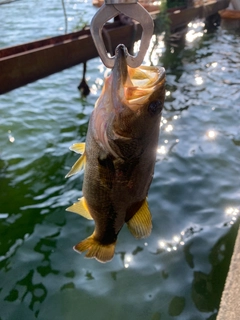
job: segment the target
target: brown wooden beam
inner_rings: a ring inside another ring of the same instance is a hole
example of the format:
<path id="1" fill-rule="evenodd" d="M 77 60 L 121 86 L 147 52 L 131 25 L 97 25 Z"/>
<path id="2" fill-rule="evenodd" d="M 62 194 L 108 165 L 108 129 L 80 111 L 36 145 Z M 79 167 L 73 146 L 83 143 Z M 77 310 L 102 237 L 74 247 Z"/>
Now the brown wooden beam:
<path id="1" fill-rule="evenodd" d="M 14 47 L 0 50 L 0 95 L 14 89 L 55 73 L 84 62 L 98 56 L 98 53 L 93 42 L 89 29 L 82 32 L 72 33 L 66 39 L 62 36 Z M 128 25 L 122 26 L 115 26 L 113 27 L 108 27 L 105 32 L 107 36 L 106 46 L 109 51 L 109 44 L 114 48 L 120 43 L 124 43 L 128 48 L 132 43 L 131 33 L 136 41 L 141 38 L 141 28 L 138 24 L 136 31 L 133 26 Z"/>
<path id="2" fill-rule="evenodd" d="M 197 18 L 204 19 L 208 17 L 217 13 L 221 10 L 228 7 L 230 1 L 228 0 L 223 0 L 219 1 L 209 1 L 205 3 L 203 4 L 205 5 L 200 5 L 192 7 L 182 10 L 177 10 L 173 12 L 169 15 L 171 30 L 173 32 L 177 29 L 188 24 L 188 23 Z"/>
<path id="3" fill-rule="evenodd" d="M 65 35 L 50 38 L 7 48 L 0 50 L 0 95 L 9 91 L 68 68 L 87 61 L 98 56 L 97 52 L 92 39 L 89 28 L 83 30 Z M 175 11 L 168 14 L 171 22 L 171 30 L 172 32 L 178 28 L 187 24 L 195 18 L 205 18 L 216 13 L 228 6 L 230 0 L 220 0 L 208 2 L 203 6 L 198 6 Z M 110 47 L 114 48 L 120 43 L 124 43 L 127 47 L 131 47 L 133 41 L 141 39 L 141 27 L 139 24 L 135 25 L 121 25 L 118 21 L 105 26 L 103 34 L 108 51 L 112 51 Z M 158 12 L 150 12 L 156 18 Z"/>

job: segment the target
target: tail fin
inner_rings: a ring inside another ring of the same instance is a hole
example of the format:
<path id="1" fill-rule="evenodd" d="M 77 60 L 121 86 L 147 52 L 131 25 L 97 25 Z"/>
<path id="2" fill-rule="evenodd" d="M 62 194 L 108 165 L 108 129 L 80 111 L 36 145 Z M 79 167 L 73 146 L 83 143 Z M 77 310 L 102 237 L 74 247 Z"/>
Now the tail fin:
<path id="1" fill-rule="evenodd" d="M 77 252 L 80 253 L 87 251 L 86 255 L 84 255 L 88 258 L 94 258 L 100 262 L 104 263 L 109 261 L 113 258 L 115 250 L 115 246 L 116 242 L 113 243 L 108 245 L 104 245 L 102 244 L 94 238 L 94 234 L 92 234 L 92 235 L 79 243 L 72 248 Z"/>

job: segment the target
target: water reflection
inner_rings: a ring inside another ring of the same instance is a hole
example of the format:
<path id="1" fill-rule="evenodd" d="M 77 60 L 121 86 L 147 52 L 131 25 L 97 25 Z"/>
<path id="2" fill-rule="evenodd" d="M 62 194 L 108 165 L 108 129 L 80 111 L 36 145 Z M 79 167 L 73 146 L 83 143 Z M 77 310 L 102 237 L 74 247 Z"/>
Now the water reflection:
<path id="1" fill-rule="evenodd" d="M 215 316 L 219 308 L 221 296 L 228 271 L 228 267 L 230 262 L 234 247 L 233 243 L 237 235 L 238 230 L 239 222 L 229 229 L 229 231 L 225 235 L 221 237 L 213 247 L 209 255 L 209 260 L 212 267 L 210 272 L 206 273 L 199 271 L 194 271 L 194 279 L 192 285 L 192 298 L 198 310 L 202 312 L 215 312 Z"/>
<path id="2" fill-rule="evenodd" d="M 215 139 L 217 135 L 217 132 L 214 130 L 209 130 L 209 132 L 208 130 L 206 134 L 207 136 L 210 140 L 211 140 Z"/>
<path id="3" fill-rule="evenodd" d="M 1 114 L 5 122 L 1 121 L 0 160 L 0 285 L 1 317 L 11 319 L 21 319 L 31 320 L 37 317 L 42 320 L 56 319 L 63 320 L 93 319 L 104 318 L 133 320 L 138 319 L 165 320 L 174 317 L 182 320 L 213 319 L 216 314 L 224 281 L 227 271 L 238 225 L 239 211 L 239 148 L 240 144 L 239 125 L 239 38 L 225 33 L 207 34 L 194 26 L 190 26 L 196 31 L 190 33 L 183 48 L 184 42 L 164 44 L 162 36 L 155 36 L 145 64 L 163 64 L 167 72 L 166 102 L 161 125 L 161 132 L 157 154 L 158 160 L 152 185 L 149 195 L 149 201 L 154 221 L 154 228 L 151 236 L 146 240 L 133 240 L 127 230 L 122 232 L 114 260 L 107 265 L 101 265 L 74 253 L 72 247 L 80 236 L 84 238 L 92 227 L 89 222 L 81 220 L 73 214 L 65 214 L 65 209 L 80 193 L 82 181 L 81 176 L 65 181 L 64 176 L 73 160 L 68 148 L 74 140 L 85 139 L 88 119 L 102 86 L 102 80 L 108 71 L 98 60 L 91 61 L 87 79 L 92 89 L 92 94 L 84 100 L 80 100 L 77 88 L 79 68 L 70 69 L 8 94 L 1 98 Z"/>
<path id="4" fill-rule="evenodd" d="M 51 255 L 55 250 L 57 246 L 57 240 L 60 235 L 59 231 L 54 234 L 45 238 L 39 240 L 39 241 L 34 248 L 35 251 L 38 252 L 43 255 L 42 260 L 41 266 L 38 266 L 37 269 L 38 273 L 43 277 L 44 277 L 52 273 L 57 275 L 59 272 L 58 270 L 54 270 L 51 266 Z"/>
<path id="5" fill-rule="evenodd" d="M 235 224 L 240 215 L 240 210 L 237 208 L 232 207 L 228 207 L 225 211 L 226 215 L 231 217 L 231 221 L 228 223 L 231 225 Z"/>
<path id="6" fill-rule="evenodd" d="M 15 140 L 14 136 L 12 134 L 11 130 L 8 130 L 8 138 L 11 143 L 13 143 Z"/>
<path id="7" fill-rule="evenodd" d="M 126 255 L 124 261 L 125 259 L 124 267 L 127 268 L 131 265 L 130 264 L 132 261 L 133 260 L 131 255 L 127 254 L 129 255 Z"/>
<path id="8" fill-rule="evenodd" d="M 23 302 L 26 300 L 30 301 L 29 302 L 29 309 L 35 311 L 35 316 L 37 316 L 38 315 L 40 303 L 42 303 L 46 297 L 47 295 L 47 291 L 43 284 L 41 282 L 37 283 L 33 283 L 34 270 L 30 270 L 25 277 L 16 282 L 14 289 L 10 290 L 9 294 L 6 296 L 4 300 L 7 301 L 12 302 L 17 300 Z"/>
<path id="9" fill-rule="evenodd" d="M 168 313 L 171 317 L 175 317 L 180 315 L 183 311 L 185 307 L 186 302 L 184 297 L 176 296 L 174 296 L 169 305 L 168 312 Z"/>
<path id="10" fill-rule="evenodd" d="M 211 249 L 206 244 L 204 251 L 206 252 L 203 254 L 208 256 L 209 263 L 208 267 L 203 261 L 203 255 L 198 257 L 199 252 L 198 247 L 200 245 L 204 246 L 204 243 L 201 239 L 201 233 L 207 232 L 202 228 L 190 228 L 180 234 L 182 236 L 174 236 L 172 241 L 168 241 L 160 240 L 158 243 L 159 247 L 155 254 L 170 255 L 173 257 L 173 252 L 177 250 L 183 251 L 186 263 L 192 269 L 193 279 L 191 285 L 191 295 L 192 301 L 197 310 L 210 316 L 205 319 L 215 319 L 220 303 L 221 295 L 227 274 L 230 261 L 234 246 L 234 241 L 237 235 L 240 219 L 229 229 L 225 229 L 224 225 L 222 231 L 223 235 L 219 238 Z M 186 300 L 185 293 L 182 296 L 176 295 L 169 301 L 168 312 L 169 316 L 178 316 L 182 314 L 184 315 L 180 319 L 198 319 L 197 312 L 191 311 L 189 310 L 188 316 L 184 316 Z M 164 279 L 171 279 L 172 275 L 171 268 L 168 272 L 164 271 L 163 275 Z M 216 229 L 206 233 L 210 234 L 216 232 Z M 184 273 L 182 275 L 184 278 Z"/>
<path id="11" fill-rule="evenodd" d="M 197 85 L 199 85 L 203 84 L 203 78 L 201 76 L 197 75 L 195 75 L 195 81 Z"/>
<path id="12" fill-rule="evenodd" d="M 190 22 L 188 25 L 189 30 L 188 31 L 186 34 L 186 38 L 187 42 L 191 43 L 192 42 L 196 40 L 197 38 L 201 38 L 204 34 L 205 30 L 202 29 L 206 26 L 205 25 L 202 21 L 197 21 L 195 22 Z"/>

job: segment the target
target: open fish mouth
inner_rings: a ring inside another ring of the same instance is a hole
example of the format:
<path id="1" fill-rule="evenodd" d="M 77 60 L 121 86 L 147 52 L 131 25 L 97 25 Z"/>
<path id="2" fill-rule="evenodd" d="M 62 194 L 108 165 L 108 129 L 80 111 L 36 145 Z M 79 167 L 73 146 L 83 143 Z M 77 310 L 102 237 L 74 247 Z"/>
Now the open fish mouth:
<path id="1" fill-rule="evenodd" d="M 132 110 L 136 110 L 148 101 L 150 96 L 155 92 L 153 91 L 159 90 L 159 88 L 164 86 L 165 78 L 165 69 L 161 67 L 147 66 L 141 66 L 137 68 L 132 68 L 127 66 L 125 50 L 125 45 L 119 45 L 116 49 L 115 59 L 115 63 L 112 74 L 113 78 L 113 94 L 118 97 L 121 101 L 129 106 Z"/>

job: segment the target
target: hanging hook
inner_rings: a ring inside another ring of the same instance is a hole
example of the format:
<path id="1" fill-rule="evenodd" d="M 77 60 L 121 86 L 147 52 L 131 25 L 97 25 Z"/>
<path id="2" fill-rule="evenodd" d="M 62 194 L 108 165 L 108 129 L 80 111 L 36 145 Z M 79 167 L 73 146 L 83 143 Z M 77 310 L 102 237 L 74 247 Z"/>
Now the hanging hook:
<path id="1" fill-rule="evenodd" d="M 121 13 L 137 21 L 141 24 L 142 28 L 142 34 L 140 47 L 139 51 L 136 56 L 130 55 L 126 49 L 126 60 L 128 65 L 133 68 L 140 66 L 143 60 L 149 45 L 153 32 L 153 21 L 151 17 L 147 11 L 135 0 L 105 0 L 105 4 L 100 8 L 92 19 L 90 28 L 93 40 L 98 51 L 99 55 L 106 67 L 111 68 L 114 66 L 115 56 L 109 57 L 103 41 L 102 30 L 105 23 L 112 18 L 113 18 Z"/>

